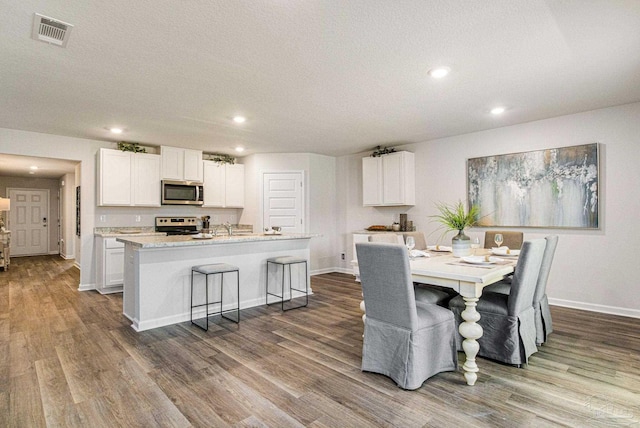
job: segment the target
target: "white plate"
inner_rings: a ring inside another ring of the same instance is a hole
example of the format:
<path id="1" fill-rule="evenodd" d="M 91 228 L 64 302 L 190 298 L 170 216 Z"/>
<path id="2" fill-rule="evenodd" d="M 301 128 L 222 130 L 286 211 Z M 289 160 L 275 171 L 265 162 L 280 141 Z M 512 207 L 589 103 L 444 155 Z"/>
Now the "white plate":
<path id="1" fill-rule="evenodd" d="M 432 246 L 427 246 L 427 250 L 438 252 L 450 252 L 452 251 L 452 247 L 448 246 L 438 245 L 430 245 Z"/>
<path id="2" fill-rule="evenodd" d="M 192 238 L 195 239 L 201 239 L 199 240 L 207 239 L 211 239 L 215 236 L 208 234 L 199 234 L 195 235 L 192 235 Z"/>
<path id="3" fill-rule="evenodd" d="M 466 257 L 462 257 L 461 260 L 467 263 L 473 264 L 484 265 L 494 264 L 494 263 L 503 261 L 503 259 L 496 257 L 491 256 L 487 258 L 488 257 L 482 256 L 468 256 Z"/>
<path id="4" fill-rule="evenodd" d="M 281 232 L 271 231 L 267 231 L 263 234 L 266 235 L 281 235 Z"/>
<path id="5" fill-rule="evenodd" d="M 510 257 L 515 257 L 519 256 L 520 252 L 520 250 L 511 250 L 507 248 L 491 248 L 491 253 L 499 256 Z"/>

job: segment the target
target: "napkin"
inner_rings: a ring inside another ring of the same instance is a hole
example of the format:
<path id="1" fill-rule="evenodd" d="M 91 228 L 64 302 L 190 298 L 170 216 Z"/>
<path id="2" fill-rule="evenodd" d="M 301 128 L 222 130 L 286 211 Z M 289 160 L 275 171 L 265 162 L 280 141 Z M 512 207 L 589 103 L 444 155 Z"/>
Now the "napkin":
<path id="1" fill-rule="evenodd" d="M 431 246 L 427 246 L 427 249 L 431 251 L 435 251 L 450 252 L 452 251 L 452 247 L 451 246 L 437 245 L 429 245 Z"/>
<path id="2" fill-rule="evenodd" d="M 429 257 L 431 256 L 427 253 L 423 251 L 419 250 L 411 250 L 410 252 L 410 256 L 414 258 L 419 257 Z"/>
<path id="3" fill-rule="evenodd" d="M 502 246 L 500 247 L 494 247 L 491 249 L 491 253 L 493 254 L 505 256 L 518 256 L 520 252 L 520 250 L 510 250 L 508 246 Z"/>

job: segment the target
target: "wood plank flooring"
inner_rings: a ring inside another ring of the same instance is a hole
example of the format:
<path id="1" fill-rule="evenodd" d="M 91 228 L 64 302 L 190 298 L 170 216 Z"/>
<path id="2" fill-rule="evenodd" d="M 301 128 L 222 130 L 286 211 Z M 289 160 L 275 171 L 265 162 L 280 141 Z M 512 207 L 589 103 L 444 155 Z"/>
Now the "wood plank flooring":
<path id="1" fill-rule="evenodd" d="M 361 288 L 349 274 L 328 274 L 312 277 L 313 294 L 308 308 L 281 313 L 277 306 L 244 309 L 240 325 L 218 318 L 206 333 L 188 323 L 136 333 L 122 314 L 122 295 L 101 295 L 96 292 L 78 292 L 79 272 L 71 263 L 56 256 L 14 258 L 9 272 L 0 272 L 0 427 L 153 427 L 157 426 L 184 427 L 368 427 L 372 426 L 431 427 L 465 427 L 640 426 L 640 320 L 555 307 L 551 308 L 556 331 L 523 370 L 479 358 L 480 374 L 476 387 L 466 386 L 461 371 L 438 374 L 416 391 L 402 391 L 387 377 L 360 371 L 362 323 L 359 308 Z"/>

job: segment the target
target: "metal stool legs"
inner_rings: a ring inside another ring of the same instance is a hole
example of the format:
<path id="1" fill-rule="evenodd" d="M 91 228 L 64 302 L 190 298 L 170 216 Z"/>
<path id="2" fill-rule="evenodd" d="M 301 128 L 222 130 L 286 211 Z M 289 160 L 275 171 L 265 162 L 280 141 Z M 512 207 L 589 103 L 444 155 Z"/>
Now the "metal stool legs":
<path id="1" fill-rule="evenodd" d="M 192 268 L 191 273 L 191 323 L 208 332 L 209 320 L 210 315 L 220 315 L 221 317 L 239 324 L 240 318 L 240 313 L 239 302 L 240 298 L 239 291 L 239 269 L 230 266 L 214 265 L 205 265 Z M 236 308 L 223 310 L 224 294 L 224 274 L 236 272 L 237 284 L 237 289 L 238 303 Z M 194 305 L 194 273 L 205 274 L 205 303 Z M 220 276 L 220 300 L 214 301 L 209 301 L 209 275 Z M 193 318 L 194 308 L 205 306 L 205 322 L 204 326 L 197 323 Z M 220 304 L 220 310 L 215 312 L 209 312 L 209 305 Z M 235 319 L 224 314 L 236 311 Z"/>
<path id="2" fill-rule="evenodd" d="M 309 287 L 308 280 L 308 269 L 307 260 L 303 259 L 298 259 L 291 257 L 282 257 L 282 258 L 267 259 L 266 270 L 267 275 L 266 282 L 266 302 L 267 306 L 274 304 L 281 303 L 281 311 L 286 311 L 308 306 L 309 296 L 308 292 Z M 282 266 L 282 271 L 281 294 L 276 294 L 269 291 L 269 267 L 271 263 L 277 266 Z M 292 281 L 291 266 L 295 264 L 305 264 L 305 288 L 304 290 L 292 287 Z M 305 303 L 297 306 L 285 308 L 285 302 L 290 302 L 293 298 L 293 291 L 297 291 L 305 294 Z M 289 298 L 285 300 L 285 269 L 288 265 L 289 277 Z M 280 301 L 269 303 L 268 300 L 269 295 L 280 298 Z"/>

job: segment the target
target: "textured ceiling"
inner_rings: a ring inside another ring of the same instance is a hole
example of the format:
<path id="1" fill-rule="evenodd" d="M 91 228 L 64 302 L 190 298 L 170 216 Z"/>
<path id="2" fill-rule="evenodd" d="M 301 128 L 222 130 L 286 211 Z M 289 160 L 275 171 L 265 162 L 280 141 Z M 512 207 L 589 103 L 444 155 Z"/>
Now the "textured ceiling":
<path id="1" fill-rule="evenodd" d="M 143 0 L 76 1 L 60 0 L 0 0 L 0 101 L 0 127 L 93 139 L 198 148 L 210 152 L 231 153 L 236 144 L 245 146 L 248 153 L 273 152 L 308 152 L 332 155 L 356 153 L 381 145 L 398 145 L 483 130 L 621 104 L 640 101 L 640 0 L 497 0 L 476 2 L 468 0 L 369 1 Z M 34 12 L 74 24 L 67 49 L 30 39 Z M 447 78 L 435 81 L 427 77 L 427 69 L 444 64 L 453 70 Z M 506 114 L 494 118 L 488 111 L 497 104 L 507 106 Z M 126 128 L 122 136 L 112 136 L 105 130 L 112 125 Z M 239 127 L 230 121 L 235 114 L 247 116 L 247 122 Z"/>

